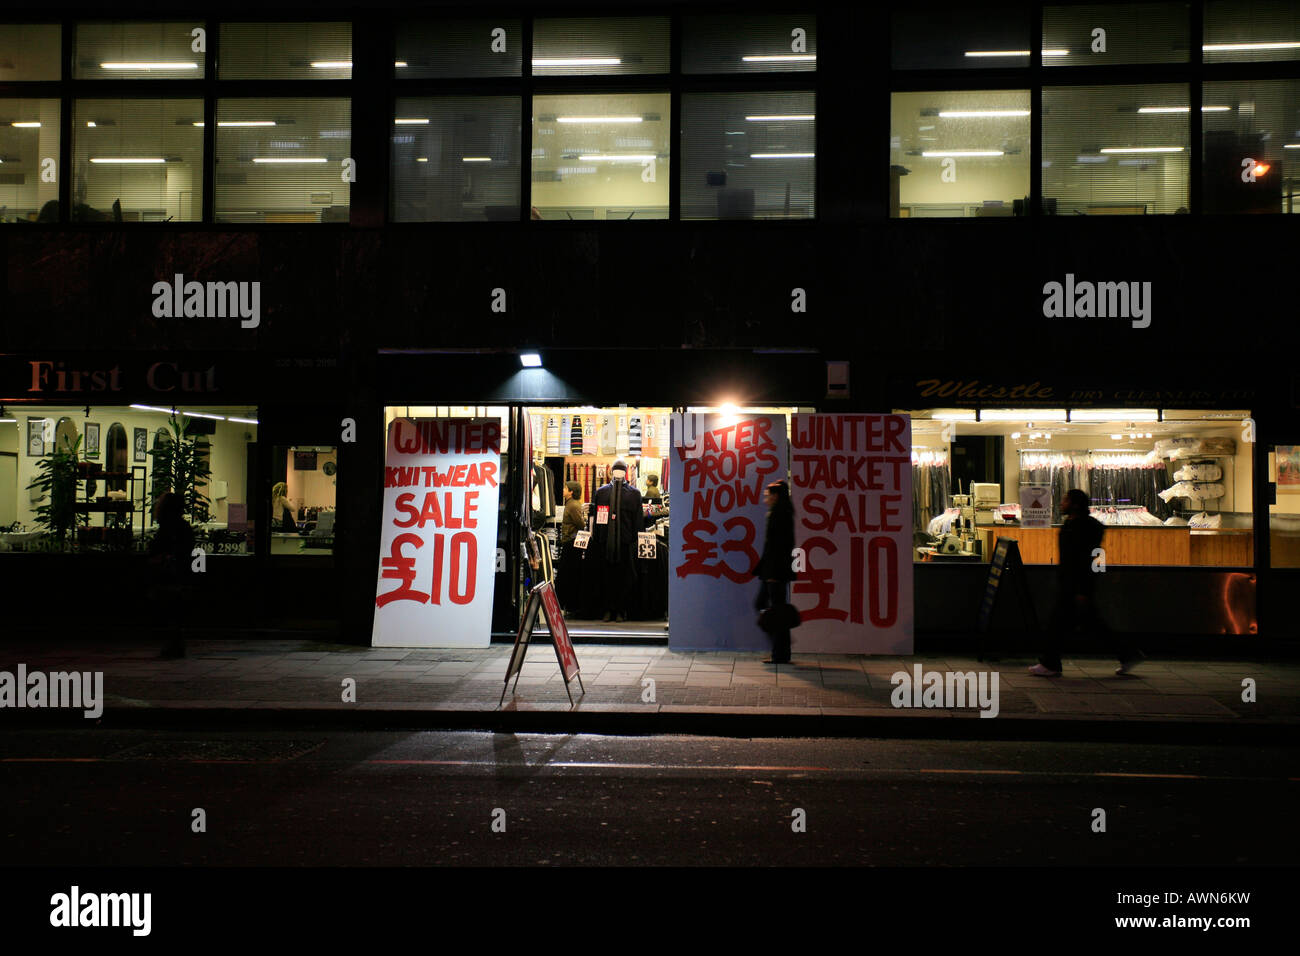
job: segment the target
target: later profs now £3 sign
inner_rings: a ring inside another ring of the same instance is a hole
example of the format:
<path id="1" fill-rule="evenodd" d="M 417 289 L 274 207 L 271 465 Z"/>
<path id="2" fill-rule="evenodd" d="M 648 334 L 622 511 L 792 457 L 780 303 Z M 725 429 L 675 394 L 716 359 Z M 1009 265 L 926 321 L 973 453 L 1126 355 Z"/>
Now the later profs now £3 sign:
<path id="1" fill-rule="evenodd" d="M 374 646 L 431 647 L 484 646 L 490 644 L 498 512 L 501 425 L 499 420 L 460 418 L 424 419 L 395 419 L 389 427 L 384 474 L 384 501 L 378 585 L 372 642 Z"/>

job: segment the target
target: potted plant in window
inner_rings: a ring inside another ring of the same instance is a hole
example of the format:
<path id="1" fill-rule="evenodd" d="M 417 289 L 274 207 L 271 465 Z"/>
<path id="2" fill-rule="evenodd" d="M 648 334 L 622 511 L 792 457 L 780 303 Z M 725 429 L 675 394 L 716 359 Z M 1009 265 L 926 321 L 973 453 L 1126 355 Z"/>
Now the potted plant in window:
<path id="1" fill-rule="evenodd" d="M 196 439 L 186 437 L 185 429 L 189 421 L 188 416 L 173 416 L 168 420 L 171 433 L 168 440 L 158 442 L 148 453 L 152 459 L 149 501 L 152 514 L 160 497 L 168 491 L 174 491 L 182 496 L 183 512 L 193 523 L 204 523 L 209 517 L 209 498 L 198 489 L 200 484 L 206 485 L 210 472 L 205 448 L 201 448 Z"/>
<path id="2" fill-rule="evenodd" d="M 78 508 L 77 500 L 79 463 L 78 456 L 81 440 L 80 436 L 68 442 L 51 456 L 43 458 L 37 463 L 37 478 L 27 487 L 42 492 L 33 523 L 47 532 L 52 546 L 62 549 L 75 542 L 74 530 L 89 523 L 89 516 L 84 508 Z"/>

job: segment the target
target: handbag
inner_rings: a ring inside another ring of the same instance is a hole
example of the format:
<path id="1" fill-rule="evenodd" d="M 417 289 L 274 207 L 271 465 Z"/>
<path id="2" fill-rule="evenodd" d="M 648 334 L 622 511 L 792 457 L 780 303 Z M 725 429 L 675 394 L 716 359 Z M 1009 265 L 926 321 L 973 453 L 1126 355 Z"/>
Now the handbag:
<path id="1" fill-rule="evenodd" d="M 789 603 L 764 609 L 758 616 L 758 626 L 767 633 L 771 633 L 781 630 L 788 630 L 796 628 L 802 623 L 798 609 Z"/>

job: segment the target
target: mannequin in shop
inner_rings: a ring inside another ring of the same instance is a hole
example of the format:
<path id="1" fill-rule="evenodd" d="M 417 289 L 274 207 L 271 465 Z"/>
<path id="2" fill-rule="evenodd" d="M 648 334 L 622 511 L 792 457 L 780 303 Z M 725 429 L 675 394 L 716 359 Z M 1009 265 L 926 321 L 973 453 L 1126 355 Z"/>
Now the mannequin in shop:
<path id="1" fill-rule="evenodd" d="M 611 481 L 597 489 L 592 500 L 592 537 L 587 553 L 601 563 L 601 605 L 604 610 L 603 621 L 622 621 L 626 619 L 636 584 L 637 534 L 643 530 L 643 515 L 641 494 L 627 480 L 627 465 L 618 459 L 610 468 Z"/>

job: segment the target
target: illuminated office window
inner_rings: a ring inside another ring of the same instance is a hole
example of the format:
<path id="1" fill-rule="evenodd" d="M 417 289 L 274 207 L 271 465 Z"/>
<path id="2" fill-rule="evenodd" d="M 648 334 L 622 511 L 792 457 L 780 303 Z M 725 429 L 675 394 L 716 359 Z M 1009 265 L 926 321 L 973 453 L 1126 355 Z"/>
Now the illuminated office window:
<path id="1" fill-rule="evenodd" d="M 784 16 L 689 16 L 684 19 L 682 47 L 682 71 L 690 74 L 761 73 L 816 70 L 816 18 L 809 13 Z"/>
<path id="2" fill-rule="evenodd" d="M 1185 83 L 1136 86 L 1079 87 L 1048 87 L 1043 90 L 1043 190 L 1045 210 L 1063 215 L 1170 214 L 1188 211 L 1189 94 Z"/>
<path id="3" fill-rule="evenodd" d="M 681 214 L 683 218 L 729 219 L 768 218 L 811 218 L 815 212 L 815 95 L 811 92 L 782 93 L 691 93 L 683 95 L 682 174 Z"/>
<path id="4" fill-rule="evenodd" d="M 123 23 L 81 23 L 76 26 L 74 77 L 80 79 L 152 80 L 161 79 L 199 79 L 205 76 L 205 54 L 193 50 L 196 40 L 193 31 L 204 28 L 202 21 Z"/>
<path id="5" fill-rule="evenodd" d="M 231 98 L 218 100 L 215 167 L 215 200 L 217 221 L 294 223 L 347 222 L 349 217 L 349 183 L 344 177 L 344 161 L 351 156 L 351 102 L 344 98 Z"/>
<path id="6" fill-rule="evenodd" d="M 397 222 L 518 220 L 520 203 L 519 137 L 522 105 L 519 96 L 402 98 L 398 100 L 392 135 L 393 219 Z"/>
<path id="7" fill-rule="evenodd" d="M 1203 57 L 1205 63 L 1282 61 L 1300 59 L 1300 4 L 1290 0 L 1271 0 L 1216 2 L 1205 3 Z"/>
<path id="8" fill-rule="evenodd" d="M 1205 82 L 1203 92 L 1203 204 L 1206 213 L 1300 213 L 1300 109 L 1300 80 L 1280 80 Z"/>
<path id="9" fill-rule="evenodd" d="M 531 167 L 533 219 L 667 219 L 669 204 L 670 96 L 667 92 L 535 96 L 534 105 Z"/>
<path id="10" fill-rule="evenodd" d="M 643 17 L 639 18 L 586 18 L 542 19 L 535 21 L 532 72 L 538 76 L 582 75 L 659 74 L 669 72 L 669 19 L 665 17 Z"/>
<path id="11" fill-rule="evenodd" d="M 398 79 L 443 78 L 514 77 L 521 76 L 522 57 L 521 24 L 518 19 L 494 18 L 486 19 L 400 23 L 397 34 L 394 76 Z"/>
<path id="12" fill-rule="evenodd" d="M 6 99 L 0 99 L 0 223 L 59 220 L 58 187 L 53 174 L 57 169 L 60 141 L 60 112 L 58 99 Z"/>
<path id="13" fill-rule="evenodd" d="M 1118 5 L 1050 6 L 1043 9 L 1043 66 L 1091 66 L 1113 64 L 1187 63 L 1190 55 L 1188 3 L 1140 3 Z"/>
<path id="14" fill-rule="evenodd" d="M 1030 186 L 1030 158 L 1029 147 L 1031 103 L 1029 90 L 899 92 L 891 94 L 891 216 L 902 218 L 939 218 L 998 217 L 1022 214 Z"/>
<path id="15" fill-rule="evenodd" d="M 201 217 L 203 178 L 203 105 L 200 99 L 130 99 L 84 99 L 75 102 L 73 117 L 73 207 L 69 218 L 75 221 L 198 221 Z"/>
<path id="16" fill-rule="evenodd" d="M 221 47 L 219 73 L 220 79 L 300 79 L 313 80 L 350 79 L 352 74 L 352 47 L 351 24 L 347 22 L 320 22 L 316 23 L 224 23 L 221 27 Z"/>
<path id="17" fill-rule="evenodd" d="M 893 10 L 892 62 L 894 69 L 977 69 L 1026 67 L 1030 65 L 1032 53 L 1028 13 L 1026 6 L 970 4 L 959 6 L 916 5 Z"/>

